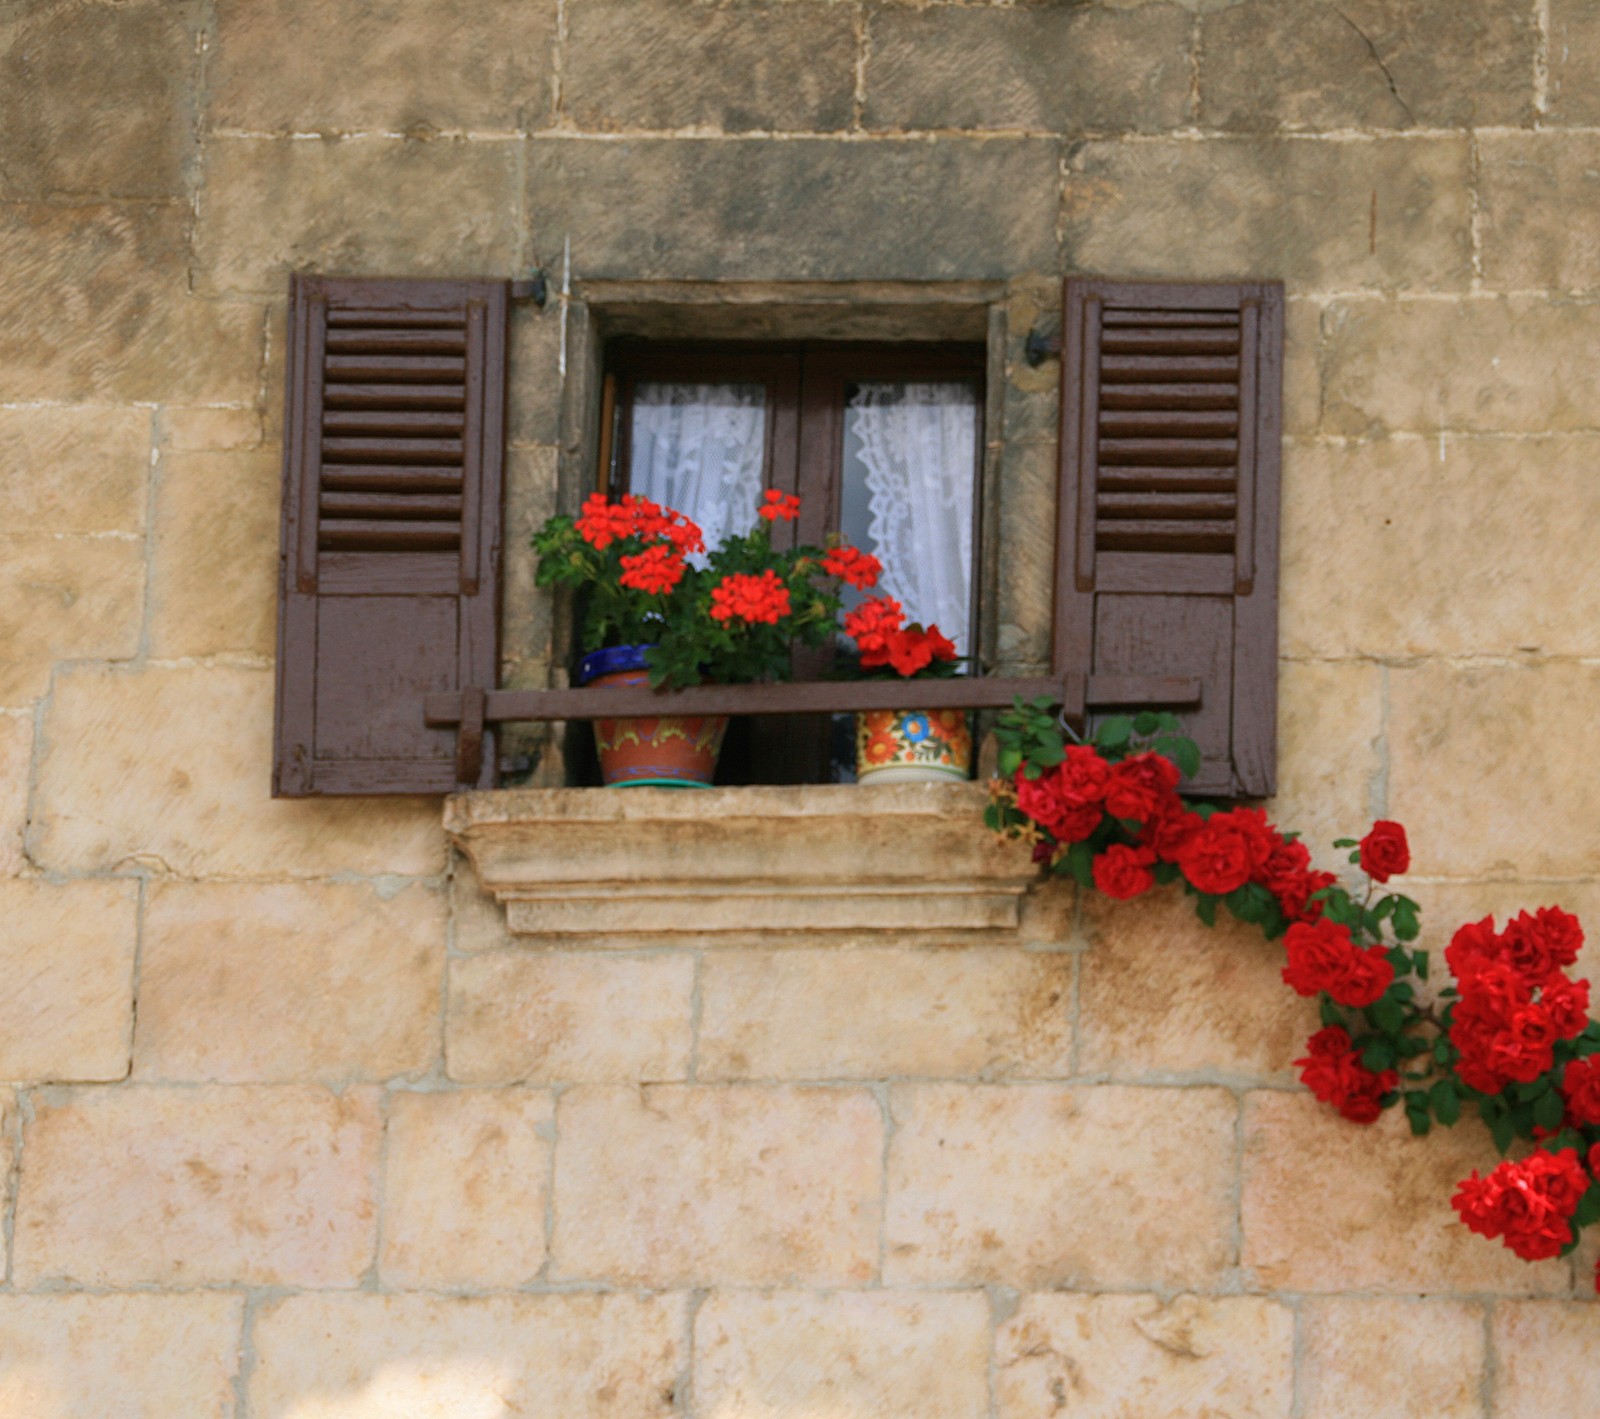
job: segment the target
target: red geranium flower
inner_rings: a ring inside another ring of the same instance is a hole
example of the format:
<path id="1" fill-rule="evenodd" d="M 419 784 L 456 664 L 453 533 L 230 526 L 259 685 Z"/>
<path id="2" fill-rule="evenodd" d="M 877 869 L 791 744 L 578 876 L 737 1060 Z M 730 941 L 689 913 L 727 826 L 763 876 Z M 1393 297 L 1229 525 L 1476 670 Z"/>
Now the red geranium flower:
<path id="1" fill-rule="evenodd" d="M 910 678 L 935 661 L 948 662 L 956 658 L 955 645 L 940 633 L 935 624 L 924 630 L 913 627 L 895 631 L 888 636 L 885 654 L 889 663 L 901 677 Z"/>
<path id="2" fill-rule="evenodd" d="M 709 613 L 713 619 L 723 622 L 736 619 L 752 624 L 761 623 L 774 625 L 791 610 L 790 594 L 787 587 L 770 568 L 757 576 L 737 572 L 726 576 L 712 592 L 713 604 Z"/>
<path id="3" fill-rule="evenodd" d="M 670 546 L 658 543 L 635 555 L 623 555 L 620 560 L 623 569 L 618 579 L 622 586 L 654 595 L 669 593 L 683 579 L 685 564 L 680 554 Z"/>
<path id="4" fill-rule="evenodd" d="M 844 631 L 857 643 L 863 668 L 874 668 L 888 664 L 888 638 L 904 625 L 903 607 L 895 598 L 884 595 L 864 600 L 843 618 Z"/>
<path id="5" fill-rule="evenodd" d="M 779 520 L 792 521 L 798 517 L 800 508 L 800 500 L 797 496 L 787 495 L 776 489 L 767 489 L 764 494 L 764 501 L 758 510 L 759 517 L 771 522 Z"/>
<path id="6" fill-rule="evenodd" d="M 843 545 L 828 549 L 823 558 L 823 570 L 829 575 L 838 577 L 851 586 L 860 590 L 866 590 L 875 586 L 882 572 L 882 565 L 878 558 L 853 546 Z"/>

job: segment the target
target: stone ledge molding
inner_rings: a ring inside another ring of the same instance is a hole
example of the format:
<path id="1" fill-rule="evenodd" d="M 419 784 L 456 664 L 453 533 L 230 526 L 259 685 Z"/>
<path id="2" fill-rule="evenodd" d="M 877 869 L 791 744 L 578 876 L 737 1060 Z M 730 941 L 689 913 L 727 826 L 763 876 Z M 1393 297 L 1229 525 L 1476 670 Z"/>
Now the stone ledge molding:
<path id="1" fill-rule="evenodd" d="M 638 945 L 649 939 L 687 936 L 732 944 L 738 938 L 777 932 L 816 937 L 886 933 L 950 937 L 1018 932 L 1025 895 L 1038 878 L 1027 845 L 997 839 L 983 828 L 984 785 L 968 784 L 861 787 L 850 785 L 750 786 L 695 791 L 644 788 L 503 790 L 456 795 L 445 802 L 444 828 L 470 859 L 483 887 L 505 906 L 509 931 L 524 938 L 604 938 L 605 944 Z"/>

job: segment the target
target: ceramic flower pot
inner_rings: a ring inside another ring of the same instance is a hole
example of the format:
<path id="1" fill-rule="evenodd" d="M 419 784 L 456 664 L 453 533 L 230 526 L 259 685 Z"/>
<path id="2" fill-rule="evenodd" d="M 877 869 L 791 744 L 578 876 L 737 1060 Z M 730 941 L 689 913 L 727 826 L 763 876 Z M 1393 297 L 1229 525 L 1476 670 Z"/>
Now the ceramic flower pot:
<path id="1" fill-rule="evenodd" d="M 966 712 L 954 710 L 877 710 L 860 712 L 856 716 L 857 776 L 860 784 L 964 781 L 971 775 L 972 743 Z"/>
<path id="2" fill-rule="evenodd" d="M 597 719 L 593 722 L 603 784 L 608 787 L 645 786 L 684 788 L 710 788 L 728 722 L 726 716 L 664 717 Z M 649 685 L 644 658 L 645 646 L 631 645 L 604 649 L 586 656 L 580 664 L 579 685 Z"/>

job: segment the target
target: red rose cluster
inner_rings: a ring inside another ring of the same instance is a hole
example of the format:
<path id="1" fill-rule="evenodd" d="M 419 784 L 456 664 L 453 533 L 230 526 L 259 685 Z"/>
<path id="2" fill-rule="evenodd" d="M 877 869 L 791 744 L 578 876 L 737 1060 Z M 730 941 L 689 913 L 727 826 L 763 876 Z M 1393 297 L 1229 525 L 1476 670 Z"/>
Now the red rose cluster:
<path id="1" fill-rule="evenodd" d="M 1284 938 L 1288 961 L 1281 974 L 1284 981 L 1302 997 L 1313 997 L 1326 992 L 1338 1005 L 1361 1009 L 1376 1003 L 1393 983 L 1395 972 L 1383 945 L 1358 946 L 1348 928 L 1325 920 L 1291 923 Z"/>
<path id="2" fill-rule="evenodd" d="M 901 677 L 910 678 L 936 662 L 952 662 L 957 658 L 955 645 L 939 631 L 937 625 L 905 627 L 903 606 L 892 597 L 884 595 L 865 600 L 844 618 L 844 630 L 857 644 L 862 669 L 892 667 Z M 865 558 L 874 564 L 874 582 L 877 568 L 876 560 L 858 552 L 856 556 Z M 825 557 L 824 570 L 834 570 Z"/>
<path id="3" fill-rule="evenodd" d="M 1486 1238 L 1502 1238 L 1505 1245 L 1526 1261 L 1556 1258 L 1573 1239 L 1572 1217 L 1592 1181 L 1574 1148 L 1568 1148 L 1556 1153 L 1538 1149 L 1523 1160 L 1502 1162 L 1485 1178 L 1476 1171 L 1460 1184 L 1452 1203 L 1467 1228 Z M 1596 1166 L 1599 1145 L 1590 1150 L 1590 1168 Z"/>
<path id="4" fill-rule="evenodd" d="M 1392 1069 L 1374 1073 L 1363 1066 L 1347 1030 L 1338 1026 L 1329 1026 L 1313 1034 L 1308 1041 L 1309 1056 L 1294 1061 L 1302 1080 L 1319 1101 L 1334 1106 L 1344 1118 L 1364 1125 L 1374 1122 L 1382 1113 L 1383 1097 L 1398 1087 L 1398 1074 Z"/>
<path id="5" fill-rule="evenodd" d="M 1584 937 L 1577 919 L 1555 907 L 1521 913 L 1497 934 L 1491 917 L 1461 927 L 1444 954 L 1461 993 L 1451 1020 L 1450 1040 L 1459 1053 L 1458 1073 L 1465 1084 L 1485 1094 L 1499 1094 L 1510 1082 L 1531 1082 L 1553 1068 L 1555 1042 L 1575 1038 L 1588 1024 L 1589 982 L 1568 977 L 1563 969 L 1574 964 Z"/>
<path id="6" fill-rule="evenodd" d="M 1112 764 L 1090 745 L 1070 745 L 1061 764 L 1030 780 L 1020 768 L 1014 776 L 1017 806 L 1058 843 L 1068 845 L 1091 837 L 1107 815 L 1137 831 L 1137 846 L 1113 845 L 1096 857 L 1092 868 L 1098 888 L 1124 900 L 1152 888 L 1156 863 L 1175 863 L 1185 879 L 1201 893 L 1224 896 L 1252 882 L 1270 891 L 1288 921 L 1316 920 L 1320 912 L 1311 895 L 1335 882 L 1334 875 L 1310 870 L 1310 854 L 1303 845 L 1279 832 L 1259 809 L 1238 808 L 1204 817 L 1188 809 L 1178 793 L 1179 769 L 1166 755 L 1147 751 Z"/>

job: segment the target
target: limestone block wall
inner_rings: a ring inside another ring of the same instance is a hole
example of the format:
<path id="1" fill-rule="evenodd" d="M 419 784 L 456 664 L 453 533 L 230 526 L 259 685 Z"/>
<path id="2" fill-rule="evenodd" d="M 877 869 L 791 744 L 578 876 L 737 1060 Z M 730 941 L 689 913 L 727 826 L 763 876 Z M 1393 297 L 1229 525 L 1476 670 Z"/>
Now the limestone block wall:
<path id="1" fill-rule="evenodd" d="M 1431 945 L 1463 919 L 1558 900 L 1600 929 L 1600 478 L 1600 21 L 1590 0 L 1087 0 L 1081 4 L 778 0 L 16 0 L 0 11 L 0 1405 L 6 1419 L 412 1419 L 632 1419 L 1179 1419 L 1533 1419 L 1600 1412 L 1592 1254 L 1530 1267 L 1454 1225 L 1452 1183 L 1493 1156 L 1473 1128 L 1413 1143 L 1392 1118 L 1364 1132 L 1314 1106 L 1289 1069 L 1310 1020 L 1248 932 L 1198 929 L 1173 902 L 1077 906 L 1077 925 L 1043 943 L 530 949 L 515 942 L 444 839 L 437 801 L 272 802 L 268 796 L 286 272 L 521 275 L 542 264 L 558 299 L 516 315 L 509 547 L 516 552 L 591 431 L 562 416 L 587 281 L 1004 281 L 1008 336 L 996 514 L 1006 567 L 995 642 L 1005 664 L 1035 665 L 1046 641 L 1057 369 L 1022 362 L 1022 336 L 1057 313 L 1061 274 L 1283 278 L 1289 298 L 1279 818 L 1319 842 L 1387 815 L 1409 825 Z M 515 557 L 507 580 L 507 677 L 547 673 L 551 630 Z"/>

